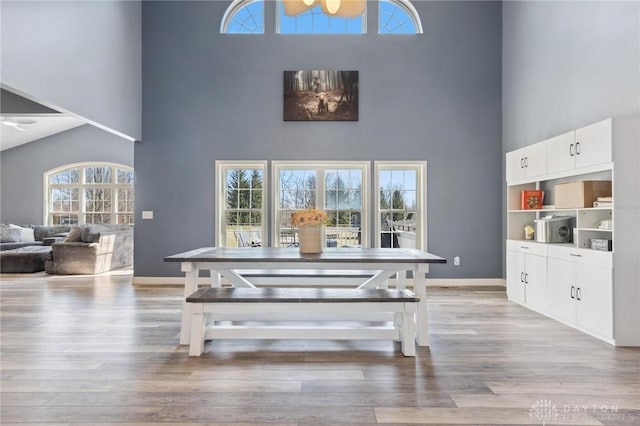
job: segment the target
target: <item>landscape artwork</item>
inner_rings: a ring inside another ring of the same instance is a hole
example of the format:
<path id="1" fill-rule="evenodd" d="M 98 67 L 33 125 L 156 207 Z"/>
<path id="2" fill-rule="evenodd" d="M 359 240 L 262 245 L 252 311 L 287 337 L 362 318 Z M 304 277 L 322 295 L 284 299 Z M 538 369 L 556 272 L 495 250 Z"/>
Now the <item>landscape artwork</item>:
<path id="1" fill-rule="evenodd" d="M 358 71 L 308 70 L 284 71 L 284 121 L 358 121 Z"/>

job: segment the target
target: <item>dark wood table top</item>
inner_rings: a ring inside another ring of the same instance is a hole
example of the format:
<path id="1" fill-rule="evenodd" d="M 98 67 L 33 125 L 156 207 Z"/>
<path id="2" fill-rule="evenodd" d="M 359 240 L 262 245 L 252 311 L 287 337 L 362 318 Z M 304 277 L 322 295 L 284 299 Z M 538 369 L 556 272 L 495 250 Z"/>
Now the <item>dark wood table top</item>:
<path id="1" fill-rule="evenodd" d="M 216 303 L 220 302 L 229 303 L 324 303 L 379 302 L 416 302 L 420 300 L 412 293 L 404 290 L 388 289 L 340 289 L 318 288 L 202 288 L 186 298 L 187 302 L 204 303 Z"/>
<path id="2" fill-rule="evenodd" d="M 246 263 L 269 262 L 314 263 L 318 262 L 327 263 L 446 263 L 446 259 L 427 252 L 414 249 L 390 248 L 327 248 L 320 254 L 301 254 L 298 248 L 282 248 L 262 247 L 240 248 L 207 247 L 173 255 L 163 258 L 167 262 L 235 262 Z"/>

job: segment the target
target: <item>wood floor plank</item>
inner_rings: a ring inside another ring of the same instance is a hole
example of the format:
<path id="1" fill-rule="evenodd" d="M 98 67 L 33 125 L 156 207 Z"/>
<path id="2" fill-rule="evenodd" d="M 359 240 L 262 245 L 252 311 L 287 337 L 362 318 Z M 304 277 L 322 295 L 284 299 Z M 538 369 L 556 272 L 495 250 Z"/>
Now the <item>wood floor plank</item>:
<path id="1" fill-rule="evenodd" d="M 296 381 L 309 380 L 337 381 L 344 380 L 364 380 L 363 370 L 269 370 L 241 369 L 220 371 L 216 370 L 206 370 L 200 369 L 194 371 L 190 376 L 191 379 L 198 380 L 298 380 Z"/>
<path id="2" fill-rule="evenodd" d="M 126 380 L 119 382 L 114 390 L 122 392 L 129 392 L 150 391 L 161 392 L 165 391 L 170 392 L 179 390 L 189 392 L 299 392 L 302 388 L 302 382 L 298 380 L 229 380 L 191 380 L 188 379 L 179 381 L 171 380 Z"/>
<path id="3" fill-rule="evenodd" d="M 182 297 L 181 288 L 133 288 L 130 276 L 69 277 L 29 274 L 0 277 L 0 361 L 0 418 L 3 425 L 114 425 L 146 426 L 163 424 L 180 425 L 347 425 L 470 424 L 497 425 L 542 424 L 529 416 L 532 405 L 545 398 L 561 409 L 559 424 L 600 424 L 611 426 L 640 424 L 640 393 L 635 393 L 640 373 L 640 348 L 616 348 L 505 300 L 504 288 L 481 290 L 474 288 L 429 289 L 428 296 L 431 347 L 416 348 L 416 357 L 403 357 L 399 344 L 387 341 L 219 340 L 207 344 L 205 355 L 189 358 L 187 347 L 178 345 Z M 564 412 L 571 404 L 610 410 Z"/>
<path id="4" fill-rule="evenodd" d="M 626 383 L 618 384 L 596 382 L 587 377 L 584 381 L 574 382 L 487 382 L 487 384 L 492 391 L 498 394 L 541 393 L 551 391 L 555 394 L 600 395 L 623 395 L 640 397 L 640 382 L 630 384 Z"/>
<path id="5" fill-rule="evenodd" d="M 528 409 L 516 409 L 508 408 L 497 410 L 490 408 L 429 408 L 375 407 L 375 412 L 378 423 L 437 424 L 482 425 L 518 424 L 523 425 L 542 425 L 542 419 L 531 415 Z M 560 413 L 556 416 L 550 416 L 547 424 L 562 425 L 604 425 L 600 421 L 587 414 L 578 418 L 571 416 L 565 417 Z"/>
<path id="6" fill-rule="evenodd" d="M 553 392 L 553 388 L 550 387 L 546 393 L 534 394 L 458 394 L 452 393 L 450 396 L 458 407 L 483 407 L 506 408 L 529 408 L 538 400 L 548 400 L 559 407 L 563 410 L 572 410 L 576 407 L 583 409 L 591 410 L 596 409 L 602 411 L 603 407 L 613 410 L 617 409 L 636 410 L 640 410 L 640 395 L 631 396 L 613 395 L 594 395 L 558 394 Z"/>

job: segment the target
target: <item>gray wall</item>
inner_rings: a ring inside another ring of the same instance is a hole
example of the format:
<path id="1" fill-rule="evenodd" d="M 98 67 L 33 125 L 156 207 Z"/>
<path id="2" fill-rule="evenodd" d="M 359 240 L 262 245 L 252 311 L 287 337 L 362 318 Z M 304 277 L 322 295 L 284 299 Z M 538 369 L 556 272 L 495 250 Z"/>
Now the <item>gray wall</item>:
<path id="1" fill-rule="evenodd" d="M 45 114 L 53 114 L 58 113 L 58 111 L 51 109 L 4 89 L 0 89 L 0 113 L 11 113 L 36 114 L 40 113 Z"/>
<path id="2" fill-rule="evenodd" d="M 1 81 L 4 85 L 48 106 L 64 109 L 135 139 L 141 138 L 141 6 L 139 1 L 2 1 L 0 5 L 1 11 Z"/>
<path id="3" fill-rule="evenodd" d="M 135 147 L 136 189 L 136 215 L 135 276 L 161 276 L 180 275 L 178 265 L 162 263 L 165 256 L 214 243 L 214 161 L 218 159 L 317 160 L 428 160 L 428 249 L 451 260 L 454 255 L 461 255 L 462 266 L 440 265 L 432 268 L 431 277 L 501 277 L 501 214 L 501 4 L 497 2 L 416 2 L 426 34 L 414 36 L 380 36 L 376 34 L 377 8 L 369 8 L 370 35 L 358 36 L 279 36 L 273 32 L 273 2 L 267 3 L 267 26 L 265 36 L 218 35 L 219 23 L 228 2 L 143 2 L 143 141 Z M 360 120 L 356 122 L 282 122 L 282 70 L 323 69 L 360 70 Z M 141 210 L 154 210 L 156 219 L 140 221 Z"/>
<path id="4" fill-rule="evenodd" d="M 616 1 L 598 2 L 548 2 L 508 1 L 503 3 L 503 54 L 502 59 L 503 153 L 609 117 L 632 115 L 640 115 L 640 2 L 620 2 Z M 503 206 L 507 205 L 504 196 Z M 506 225 L 503 231 L 506 237 Z"/>
<path id="5" fill-rule="evenodd" d="M 118 163 L 133 167 L 134 143 L 89 125 L 85 125 L 58 134 L 3 151 L 0 156 L 0 220 L 4 223 L 42 223 L 44 203 L 43 173 L 57 167 L 72 163 L 90 161 L 100 161 Z"/>
<path id="6" fill-rule="evenodd" d="M 506 152 L 609 117 L 640 114 L 640 1 L 620 2 L 616 1 L 596 2 L 548 2 L 508 1 L 503 3 L 503 145 Z"/>

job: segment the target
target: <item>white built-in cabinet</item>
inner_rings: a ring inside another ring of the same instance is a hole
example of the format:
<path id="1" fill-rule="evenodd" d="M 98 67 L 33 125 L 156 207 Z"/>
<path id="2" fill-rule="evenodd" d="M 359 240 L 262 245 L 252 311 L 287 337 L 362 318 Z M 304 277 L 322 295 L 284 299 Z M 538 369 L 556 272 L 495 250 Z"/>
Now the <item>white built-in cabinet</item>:
<path id="1" fill-rule="evenodd" d="M 586 332 L 608 339 L 613 339 L 612 302 L 612 276 L 611 257 L 608 252 L 603 252 L 579 250 L 565 247 L 549 247 L 547 265 L 549 289 L 549 298 L 548 313 L 559 320 Z"/>
<path id="2" fill-rule="evenodd" d="M 640 117 L 627 117 L 603 120 L 506 154 L 507 206 L 506 275 L 508 299 L 612 344 L 624 346 L 640 346 Z M 554 207 L 554 188 L 556 184 L 583 180 L 613 180 L 613 207 L 560 209 Z M 524 239 L 524 226 L 546 215 L 570 216 L 574 227 L 573 242 L 564 244 L 538 242 Z M 520 192 L 525 189 L 541 189 L 545 191 L 544 210 L 520 210 Z M 591 250 L 591 238 L 613 239 L 613 252 Z M 610 229 L 601 229 L 597 225 L 606 219 L 614 224 Z"/>
<path id="3" fill-rule="evenodd" d="M 519 242 L 513 241 L 507 246 L 509 261 L 507 265 L 507 290 L 511 298 L 516 301 L 521 303 L 525 303 L 535 308 L 541 309 L 546 306 L 545 290 L 547 285 L 547 268 L 546 247 L 523 241 Z"/>
<path id="4" fill-rule="evenodd" d="M 547 173 L 551 174 L 611 162 L 612 158 L 611 141 L 612 134 L 611 129 L 612 120 L 605 120 L 600 122 L 557 136 L 548 140 L 543 143 L 547 148 Z"/>
<path id="5" fill-rule="evenodd" d="M 514 180 L 545 175 L 547 167 L 547 161 L 546 146 L 542 144 L 536 144 L 507 153 L 506 158 L 506 172 L 507 180 Z"/>

